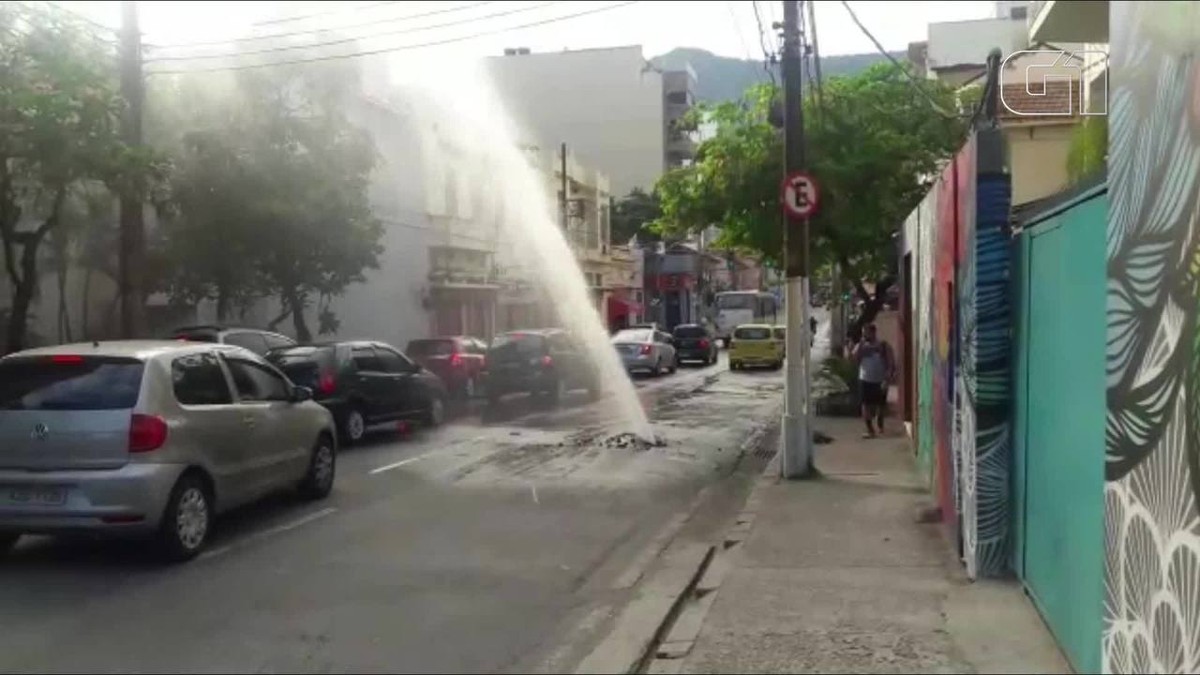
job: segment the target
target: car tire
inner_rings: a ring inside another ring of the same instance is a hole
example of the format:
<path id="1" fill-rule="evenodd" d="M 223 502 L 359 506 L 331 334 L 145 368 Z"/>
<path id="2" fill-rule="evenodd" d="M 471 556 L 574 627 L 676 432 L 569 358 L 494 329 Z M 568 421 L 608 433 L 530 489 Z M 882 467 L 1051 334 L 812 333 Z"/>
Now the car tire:
<path id="1" fill-rule="evenodd" d="M 740 363 L 739 363 L 735 361 L 731 361 L 729 366 L 731 371 L 732 370 L 739 370 L 741 367 Z"/>
<path id="2" fill-rule="evenodd" d="M 193 473 L 185 473 L 176 483 L 170 494 L 157 535 L 158 548 L 165 559 L 170 562 L 183 562 L 194 558 L 203 550 L 212 529 L 213 517 L 212 499 L 207 486 L 200 476 Z"/>
<path id="3" fill-rule="evenodd" d="M 323 433 L 319 437 L 314 445 L 308 469 L 299 487 L 301 496 L 307 500 L 318 500 L 326 498 L 332 490 L 336 472 L 336 448 L 331 437 Z"/>
<path id="4" fill-rule="evenodd" d="M 0 556 L 6 554 L 14 548 L 22 535 L 19 533 L 0 533 Z"/>
<path id="5" fill-rule="evenodd" d="M 658 377 L 662 375 L 663 371 L 661 356 L 656 362 L 655 366 L 652 373 L 653 377 Z"/>
<path id="6" fill-rule="evenodd" d="M 445 421 L 445 403 L 440 395 L 434 394 L 430 396 L 429 406 L 424 416 L 424 420 L 427 426 L 432 427 L 437 427 L 442 425 Z"/>
<path id="7" fill-rule="evenodd" d="M 362 442 L 365 437 L 366 429 L 367 425 L 365 416 L 361 410 L 356 406 L 351 406 L 345 414 L 339 426 L 339 433 L 341 441 L 345 445 L 354 445 Z"/>
<path id="8" fill-rule="evenodd" d="M 672 374 L 676 373 L 680 362 L 678 358 L 675 358 L 672 362 L 668 369 L 668 374 Z"/>
<path id="9" fill-rule="evenodd" d="M 562 377 L 557 377 L 552 384 L 552 387 L 546 393 L 547 398 L 553 403 L 559 403 L 563 398 L 567 391 L 565 382 Z"/>

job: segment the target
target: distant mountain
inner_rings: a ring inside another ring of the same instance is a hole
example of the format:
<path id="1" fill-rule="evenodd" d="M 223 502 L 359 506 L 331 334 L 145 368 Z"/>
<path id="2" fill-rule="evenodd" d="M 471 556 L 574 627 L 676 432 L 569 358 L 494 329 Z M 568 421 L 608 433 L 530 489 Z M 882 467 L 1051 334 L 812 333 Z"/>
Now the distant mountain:
<path id="1" fill-rule="evenodd" d="M 655 65 L 665 70 L 681 69 L 690 63 L 698 78 L 697 96 L 699 100 L 712 102 L 739 98 L 748 87 L 767 78 L 763 62 L 720 56 L 701 49 L 683 47 L 651 59 Z M 855 74 L 878 62 L 886 60 L 883 55 L 875 53 L 822 57 L 821 64 L 823 78 Z M 907 58 L 905 52 L 894 52 L 893 56 L 899 59 Z M 780 78 L 776 66 L 776 81 Z"/>

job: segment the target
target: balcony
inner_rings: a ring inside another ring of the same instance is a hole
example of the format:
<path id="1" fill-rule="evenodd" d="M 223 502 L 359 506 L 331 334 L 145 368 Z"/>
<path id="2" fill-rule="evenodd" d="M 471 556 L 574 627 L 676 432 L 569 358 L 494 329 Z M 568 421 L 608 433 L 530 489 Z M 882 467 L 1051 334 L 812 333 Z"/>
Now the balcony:
<path id="1" fill-rule="evenodd" d="M 1030 3 L 1029 41 L 1032 46 L 1041 43 L 1107 43 L 1109 39 L 1109 3 L 1105 0 L 1041 0 Z"/>

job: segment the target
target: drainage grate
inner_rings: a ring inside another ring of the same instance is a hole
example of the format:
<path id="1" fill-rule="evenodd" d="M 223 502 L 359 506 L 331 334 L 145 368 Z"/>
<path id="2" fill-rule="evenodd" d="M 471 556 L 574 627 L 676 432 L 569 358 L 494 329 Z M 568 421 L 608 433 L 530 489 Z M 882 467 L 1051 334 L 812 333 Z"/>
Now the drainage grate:
<path id="1" fill-rule="evenodd" d="M 772 460 L 777 453 L 778 449 L 774 444 L 767 444 L 760 446 L 754 453 L 754 457 L 765 460 Z"/>

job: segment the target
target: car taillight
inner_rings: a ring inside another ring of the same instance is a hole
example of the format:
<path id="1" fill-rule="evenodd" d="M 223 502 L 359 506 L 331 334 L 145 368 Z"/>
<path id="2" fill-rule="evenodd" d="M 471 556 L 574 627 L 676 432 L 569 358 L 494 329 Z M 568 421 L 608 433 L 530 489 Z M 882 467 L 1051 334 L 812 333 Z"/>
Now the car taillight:
<path id="1" fill-rule="evenodd" d="M 450 366 L 455 367 L 461 367 L 463 364 L 463 360 L 461 354 L 455 353 L 450 356 L 449 362 Z"/>
<path id="2" fill-rule="evenodd" d="M 128 452 L 133 453 L 142 453 L 154 451 L 162 447 L 166 442 L 168 431 L 167 423 L 160 417 L 150 415 L 132 414 L 129 433 L 129 443 Z"/>
<path id="3" fill-rule="evenodd" d="M 333 373 L 323 373 L 319 379 L 317 389 L 318 393 L 324 395 L 329 395 L 333 393 L 336 387 L 336 382 Z"/>
<path id="4" fill-rule="evenodd" d="M 648 344 L 642 344 L 639 352 L 643 355 L 647 355 L 651 353 L 651 346 Z"/>
<path id="5" fill-rule="evenodd" d="M 82 356 L 76 355 L 52 355 L 51 362 L 59 364 L 82 364 L 84 360 Z"/>
<path id="6" fill-rule="evenodd" d="M 542 357 L 541 362 L 543 366 L 548 367 L 553 366 L 554 362 L 552 357 L 550 355 L 546 355 Z"/>
<path id="7" fill-rule="evenodd" d="M 703 349 L 707 349 L 709 346 L 709 341 L 706 339 L 701 339 L 699 342 L 699 348 Z"/>

